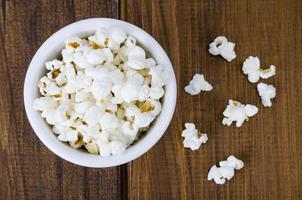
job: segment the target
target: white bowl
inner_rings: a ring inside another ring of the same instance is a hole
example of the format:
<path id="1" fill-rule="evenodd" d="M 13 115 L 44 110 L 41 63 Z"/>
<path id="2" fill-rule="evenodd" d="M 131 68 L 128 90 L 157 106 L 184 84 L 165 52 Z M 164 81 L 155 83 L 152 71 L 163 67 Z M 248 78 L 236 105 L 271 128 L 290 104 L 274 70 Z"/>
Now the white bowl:
<path id="1" fill-rule="evenodd" d="M 88 167 L 110 167 L 120 165 L 131 161 L 137 158 L 146 152 L 157 143 L 166 130 L 172 118 L 175 109 L 177 92 L 176 85 L 176 81 L 172 65 L 166 53 L 153 37 L 140 28 L 126 22 L 114 19 L 106 18 L 93 18 L 73 23 L 61 29 L 48 38 L 38 50 L 34 56 L 28 68 L 25 79 L 24 86 L 24 103 L 27 116 L 32 127 L 39 139 L 53 152 L 62 158 L 76 164 Z M 45 73 L 44 63 L 58 56 L 64 45 L 64 40 L 71 36 L 77 36 L 82 37 L 92 35 L 98 27 L 118 27 L 127 32 L 127 34 L 134 36 L 137 40 L 152 56 L 160 64 L 166 67 L 169 74 L 169 81 L 165 89 L 165 94 L 163 101 L 162 111 L 145 135 L 138 140 L 135 144 L 131 146 L 122 154 L 108 157 L 103 157 L 95 155 L 73 148 L 66 144 L 58 140 L 56 135 L 52 131 L 50 127 L 42 117 L 41 119 L 40 112 L 33 109 L 33 103 L 36 98 L 40 96 L 37 85 L 39 80 Z"/>

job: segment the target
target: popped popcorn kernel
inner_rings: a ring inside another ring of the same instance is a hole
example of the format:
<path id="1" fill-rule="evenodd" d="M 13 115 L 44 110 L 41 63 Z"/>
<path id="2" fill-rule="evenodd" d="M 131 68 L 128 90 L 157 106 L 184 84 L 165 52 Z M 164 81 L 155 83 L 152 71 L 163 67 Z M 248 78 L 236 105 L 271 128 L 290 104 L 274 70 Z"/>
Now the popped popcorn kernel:
<path id="1" fill-rule="evenodd" d="M 265 79 L 269 78 L 275 75 L 276 71 L 276 67 L 273 65 L 269 66 L 271 67 L 267 69 L 262 69 L 260 66 L 260 61 L 258 57 L 249 56 L 244 62 L 242 68 L 243 73 L 247 75 L 248 76 L 248 80 L 252 83 L 256 83 L 260 78 Z"/>
<path id="2" fill-rule="evenodd" d="M 195 127 L 195 124 L 191 123 L 185 123 L 185 128 L 182 132 L 181 136 L 185 138 L 184 139 L 183 144 L 185 148 L 189 148 L 193 151 L 198 150 L 202 144 L 207 142 L 208 138 L 206 133 L 202 133 L 198 131 Z"/>
<path id="3" fill-rule="evenodd" d="M 272 85 L 268 85 L 264 83 L 259 83 L 257 86 L 257 88 L 259 95 L 261 98 L 262 103 L 264 107 L 271 107 L 272 105 L 272 101 L 270 100 L 276 97 L 276 88 Z"/>
<path id="4" fill-rule="evenodd" d="M 243 161 L 240 160 L 235 157 L 235 156 L 232 155 L 228 157 L 226 161 L 220 161 L 219 164 L 221 166 L 217 167 L 216 165 L 213 165 L 210 169 L 208 173 L 208 180 L 214 180 L 215 183 L 218 184 L 222 185 L 223 184 L 227 181 L 225 180 L 230 180 L 234 175 L 235 174 L 235 170 L 239 170 L 244 167 L 244 165 Z"/>
<path id="5" fill-rule="evenodd" d="M 240 103 L 240 102 L 232 100 L 229 100 L 229 103 L 223 113 L 224 117 L 223 121 L 222 119 L 222 124 L 225 125 L 229 126 L 233 123 L 231 122 L 236 122 L 236 127 L 241 127 L 244 122 L 244 121 L 248 121 L 250 116 L 251 117 L 258 113 L 258 109 L 256 106 L 248 104 L 246 105 Z"/>
<path id="6" fill-rule="evenodd" d="M 235 43 L 229 42 L 226 37 L 222 36 L 219 36 L 215 38 L 215 39 L 211 44 L 210 42 L 209 49 L 209 53 L 216 56 L 219 55 L 220 55 L 229 62 L 236 58 L 236 54 L 234 50 L 235 46 Z"/>
<path id="7" fill-rule="evenodd" d="M 189 93 L 191 95 L 196 95 L 200 93 L 202 91 L 211 91 L 213 89 L 212 85 L 207 82 L 204 77 L 203 74 L 195 74 L 189 84 L 184 88 L 185 92 Z"/>

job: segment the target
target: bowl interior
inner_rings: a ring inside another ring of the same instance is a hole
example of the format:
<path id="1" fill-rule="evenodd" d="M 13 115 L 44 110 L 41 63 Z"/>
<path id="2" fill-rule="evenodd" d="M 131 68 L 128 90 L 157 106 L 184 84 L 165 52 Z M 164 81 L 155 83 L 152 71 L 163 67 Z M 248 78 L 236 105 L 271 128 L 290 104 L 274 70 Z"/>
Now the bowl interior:
<path id="1" fill-rule="evenodd" d="M 71 24 L 61 29 L 46 40 L 36 53 L 29 66 L 26 76 L 24 86 L 24 102 L 27 115 L 30 122 L 35 132 L 42 142 L 53 152 L 64 159 L 79 165 L 91 167 L 107 167 L 119 165 L 130 161 L 138 157 L 150 149 L 160 138 L 168 127 L 174 112 L 176 100 L 176 81 L 172 65 L 168 57 L 162 48 L 151 36 L 141 29 L 133 25 L 123 21 L 105 18 L 96 18 L 81 21 Z M 117 27 L 123 29 L 129 35 L 133 35 L 146 51 L 160 64 L 166 67 L 169 74 L 169 81 L 165 88 L 165 94 L 162 103 L 162 111 L 145 134 L 133 145 L 127 148 L 125 152 L 121 154 L 108 157 L 103 157 L 75 149 L 64 143 L 58 140 L 56 135 L 52 131 L 50 127 L 40 115 L 40 112 L 33 109 L 32 107 L 34 100 L 40 96 L 37 85 L 39 80 L 46 73 L 44 63 L 58 57 L 64 46 L 64 40 L 70 36 L 86 37 L 94 34 L 98 27 Z"/>

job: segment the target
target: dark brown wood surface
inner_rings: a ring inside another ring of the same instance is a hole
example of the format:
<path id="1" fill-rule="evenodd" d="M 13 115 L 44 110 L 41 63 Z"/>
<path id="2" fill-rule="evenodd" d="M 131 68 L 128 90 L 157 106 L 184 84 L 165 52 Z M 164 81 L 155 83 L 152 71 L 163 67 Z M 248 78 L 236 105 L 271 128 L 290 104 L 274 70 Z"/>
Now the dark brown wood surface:
<path id="1" fill-rule="evenodd" d="M 298 0 L 188 0 L 161 0 L 71 1 L 10 1 L 0 0 L 0 136 L 0 199 L 163 199 L 217 199 L 238 200 L 247 199 L 256 200 L 269 199 L 276 200 L 302 199 L 301 169 L 302 163 L 302 130 L 301 126 L 302 106 L 302 2 Z M 142 157 L 126 165 L 105 169 L 91 169 L 80 167 L 62 160 L 49 151 L 34 134 L 27 120 L 23 106 L 23 82 L 27 67 L 36 50 L 48 37 L 61 27 L 78 20 L 92 17 L 107 17 L 120 18 L 141 27 L 152 35 L 164 48 L 172 61 L 178 84 L 178 96 L 177 107 L 170 127 L 158 144 Z M 249 83 L 241 71 L 242 62 L 249 55 L 259 56 L 264 67 L 274 64 L 277 68 L 277 75 L 263 82 L 276 85 L 277 95 L 272 108 L 264 108 L 261 104 L 256 88 L 256 84 Z M 240 128 L 221 126 L 222 114 L 229 98 L 259 106 L 259 113 Z M 245 167 L 236 173 L 233 179 L 222 186 L 218 186 L 206 180 L 209 167 L 233 153 L 245 162 Z M 208 132 L 209 140 L 199 151 L 193 152 L 183 148 L 181 134 L 184 122 L 194 122 L 199 130 Z M 218 35 L 225 35 L 236 44 L 237 59 L 229 63 L 219 57 L 211 56 L 207 51 L 209 43 Z M 183 88 L 189 81 L 194 73 L 203 73 L 208 81 L 214 85 L 213 91 L 194 96 L 184 93 Z"/>

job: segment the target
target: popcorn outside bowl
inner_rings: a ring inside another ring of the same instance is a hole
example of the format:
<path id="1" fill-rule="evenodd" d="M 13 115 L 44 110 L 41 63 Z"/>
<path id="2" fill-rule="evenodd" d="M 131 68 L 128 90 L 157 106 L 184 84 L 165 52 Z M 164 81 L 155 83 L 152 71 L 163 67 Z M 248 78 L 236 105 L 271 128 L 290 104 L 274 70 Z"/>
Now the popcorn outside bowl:
<path id="1" fill-rule="evenodd" d="M 39 139 L 53 152 L 62 158 L 68 161 L 82 166 L 99 168 L 117 166 L 132 161 L 145 153 L 155 145 L 167 129 L 173 115 L 176 103 L 176 99 L 177 93 L 175 76 L 172 65 L 167 55 L 163 49 L 154 38 L 143 30 L 133 25 L 123 21 L 107 18 L 92 18 L 73 23 L 61 29 L 48 38 L 38 50 L 34 56 L 28 68 L 25 79 L 24 86 L 24 103 L 27 116 L 32 127 Z M 128 34 L 134 36 L 147 52 L 149 52 L 158 63 L 166 67 L 170 79 L 165 87 L 165 94 L 162 103 L 162 110 L 146 133 L 134 144 L 128 147 L 126 151 L 121 154 L 107 157 L 103 157 L 73 148 L 57 139 L 57 137 L 46 122 L 40 115 L 40 112 L 33 109 L 33 103 L 36 98 L 40 96 L 38 89 L 38 81 L 45 72 L 44 66 L 45 62 L 55 58 L 59 55 L 64 46 L 64 40 L 72 36 L 86 37 L 93 34 L 98 27 L 117 27 L 124 30 Z"/>

